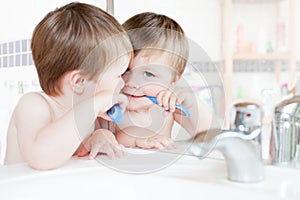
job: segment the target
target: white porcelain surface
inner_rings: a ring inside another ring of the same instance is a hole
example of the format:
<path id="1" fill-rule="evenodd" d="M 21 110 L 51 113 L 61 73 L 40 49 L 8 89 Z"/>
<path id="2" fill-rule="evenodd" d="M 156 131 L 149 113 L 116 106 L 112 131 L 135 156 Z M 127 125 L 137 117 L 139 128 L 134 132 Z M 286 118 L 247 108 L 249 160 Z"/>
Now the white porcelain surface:
<path id="1" fill-rule="evenodd" d="M 228 199 L 232 200 L 236 199 L 251 200 L 265 199 L 275 200 L 287 199 L 300 200 L 300 172 L 299 170 L 269 166 L 265 166 L 265 181 L 258 183 L 239 183 L 228 181 L 226 167 L 224 160 L 207 158 L 202 160 L 189 156 L 183 156 L 177 162 L 166 168 L 157 172 L 148 174 L 137 175 L 121 173 L 108 168 L 94 160 L 73 158 L 71 161 L 61 168 L 49 171 L 36 171 L 23 164 L 0 167 L 0 199 L 6 200 L 13 199 L 32 200 L 77 199 L 83 200 L 88 199 L 128 199 L 132 200 L 151 199 L 164 199 L 181 200 L 204 199 L 215 200 Z"/>

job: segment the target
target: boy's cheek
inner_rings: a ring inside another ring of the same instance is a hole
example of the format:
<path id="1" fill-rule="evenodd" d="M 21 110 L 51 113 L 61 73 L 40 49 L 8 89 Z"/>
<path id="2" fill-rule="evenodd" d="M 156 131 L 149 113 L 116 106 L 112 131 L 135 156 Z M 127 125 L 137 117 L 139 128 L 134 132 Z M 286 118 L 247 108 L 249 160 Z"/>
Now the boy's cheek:
<path id="1" fill-rule="evenodd" d="M 145 95 L 150 96 L 154 96 L 155 98 L 158 94 L 160 92 L 167 89 L 168 87 L 163 86 L 165 85 L 154 84 L 153 85 L 145 86 L 144 91 L 145 91 Z"/>
<path id="2" fill-rule="evenodd" d="M 119 81 L 115 88 L 115 90 L 119 93 L 120 93 L 122 89 L 125 85 L 124 81 L 122 80 L 123 81 Z"/>
<path id="3" fill-rule="evenodd" d="M 148 108 L 154 104 L 146 98 L 137 98 L 139 99 L 131 98 L 133 99 L 129 99 L 129 101 L 127 105 L 127 109 L 130 110 L 138 110 Z"/>
<path id="4" fill-rule="evenodd" d="M 121 93 L 120 92 L 119 98 L 119 102 L 118 103 L 120 106 L 122 110 L 123 113 L 125 111 L 127 106 L 129 102 L 129 100 L 127 96 Z"/>

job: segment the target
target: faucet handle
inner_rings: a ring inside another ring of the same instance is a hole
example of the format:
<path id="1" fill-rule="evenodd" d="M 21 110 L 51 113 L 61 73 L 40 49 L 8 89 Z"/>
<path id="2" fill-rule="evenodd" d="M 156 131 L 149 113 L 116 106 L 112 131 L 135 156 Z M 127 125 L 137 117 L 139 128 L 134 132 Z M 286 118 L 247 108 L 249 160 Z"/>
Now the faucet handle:
<path id="1" fill-rule="evenodd" d="M 218 137 L 215 139 L 228 138 L 239 138 L 245 140 L 251 140 L 257 137 L 261 132 L 260 128 L 258 128 L 249 133 L 250 132 L 242 131 L 226 130 L 222 130 L 219 135 L 215 136 Z"/>

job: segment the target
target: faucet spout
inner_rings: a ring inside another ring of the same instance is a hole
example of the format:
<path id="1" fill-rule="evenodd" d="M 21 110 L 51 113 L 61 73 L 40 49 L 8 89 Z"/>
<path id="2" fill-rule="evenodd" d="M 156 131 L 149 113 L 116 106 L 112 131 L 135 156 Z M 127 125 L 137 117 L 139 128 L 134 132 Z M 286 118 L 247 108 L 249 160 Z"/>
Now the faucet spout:
<path id="1" fill-rule="evenodd" d="M 257 149 L 251 141 L 247 141 L 240 138 L 223 138 L 216 143 L 215 149 L 221 152 L 224 157 L 226 161 L 228 174 L 228 179 L 233 181 L 242 182 L 258 182 L 263 180 L 263 164 L 261 158 L 258 154 Z"/>
<path id="2" fill-rule="evenodd" d="M 227 166 L 228 175 L 228 179 L 232 181 L 249 183 L 250 182 L 258 182 L 263 180 L 264 176 L 263 167 L 263 163 L 261 157 L 258 152 L 256 146 L 250 140 L 257 136 L 261 131 L 257 129 L 249 134 L 245 134 L 245 132 L 234 131 L 228 130 L 224 130 L 218 135 L 213 138 L 208 142 L 194 142 L 190 148 L 190 152 L 194 155 L 200 158 L 204 158 L 210 150 L 216 150 L 221 152 L 225 159 Z"/>

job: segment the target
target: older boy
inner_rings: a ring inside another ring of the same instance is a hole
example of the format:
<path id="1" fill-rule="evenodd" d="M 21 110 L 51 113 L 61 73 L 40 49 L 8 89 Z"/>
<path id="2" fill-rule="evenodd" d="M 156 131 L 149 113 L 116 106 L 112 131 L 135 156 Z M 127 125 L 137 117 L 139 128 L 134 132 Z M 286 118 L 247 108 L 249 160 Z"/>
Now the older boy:
<path id="1" fill-rule="evenodd" d="M 126 104 L 126 98 L 118 93 L 124 84 L 121 76 L 127 68 L 132 52 L 131 44 L 121 25 L 112 17 L 100 9 L 91 5 L 79 3 L 71 3 L 49 13 L 36 27 L 33 34 L 31 47 L 34 61 L 42 88 L 45 93 L 30 93 L 23 96 L 19 101 L 12 116 L 8 130 L 5 164 L 24 162 L 36 169 L 49 169 L 56 168 L 64 164 L 76 151 L 84 138 L 91 139 L 87 147 L 91 153 L 92 158 L 99 152 L 107 154 L 111 157 L 122 154 L 122 146 L 118 144 L 112 132 L 101 128 L 97 122 L 96 116 L 110 120 L 105 112 L 116 103 Z"/>

